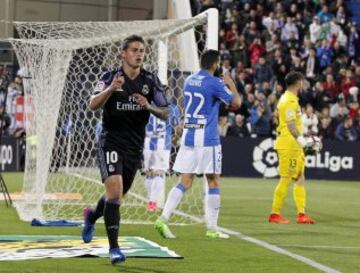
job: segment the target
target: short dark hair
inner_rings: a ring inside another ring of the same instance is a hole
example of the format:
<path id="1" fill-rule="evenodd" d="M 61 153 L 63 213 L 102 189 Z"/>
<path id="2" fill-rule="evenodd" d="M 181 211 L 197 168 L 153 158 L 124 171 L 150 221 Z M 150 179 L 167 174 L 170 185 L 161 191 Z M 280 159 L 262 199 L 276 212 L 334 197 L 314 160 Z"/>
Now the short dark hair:
<path id="1" fill-rule="evenodd" d="M 304 75 L 302 73 L 294 71 L 292 71 L 288 73 L 285 78 L 285 83 L 287 87 L 291 86 L 304 79 Z"/>
<path id="2" fill-rule="evenodd" d="M 219 60 L 220 55 L 219 51 L 210 49 L 211 50 L 207 50 L 202 53 L 201 58 L 200 64 L 201 62 L 201 68 L 204 69 L 210 69 L 213 64 L 218 62 Z"/>
<path id="3" fill-rule="evenodd" d="M 134 34 L 135 35 L 131 35 L 127 37 L 123 40 L 122 49 L 122 50 L 126 50 L 129 47 L 130 43 L 135 42 L 142 42 L 140 43 L 145 44 L 145 42 L 142 36 L 141 36 Z"/>

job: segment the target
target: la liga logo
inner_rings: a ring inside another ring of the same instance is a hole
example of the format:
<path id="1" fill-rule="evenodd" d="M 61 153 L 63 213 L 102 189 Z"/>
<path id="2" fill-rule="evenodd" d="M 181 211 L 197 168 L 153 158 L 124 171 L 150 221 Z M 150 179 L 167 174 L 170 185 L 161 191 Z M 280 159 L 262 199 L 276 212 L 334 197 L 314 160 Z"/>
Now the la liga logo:
<path id="1" fill-rule="evenodd" d="M 256 146 L 254 147 L 253 154 L 253 162 L 252 164 L 256 171 L 257 171 L 262 174 L 265 178 L 269 178 L 276 177 L 278 174 L 278 159 L 276 151 L 273 149 L 274 145 L 274 140 L 271 138 L 267 138 L 260 143 Z"/>

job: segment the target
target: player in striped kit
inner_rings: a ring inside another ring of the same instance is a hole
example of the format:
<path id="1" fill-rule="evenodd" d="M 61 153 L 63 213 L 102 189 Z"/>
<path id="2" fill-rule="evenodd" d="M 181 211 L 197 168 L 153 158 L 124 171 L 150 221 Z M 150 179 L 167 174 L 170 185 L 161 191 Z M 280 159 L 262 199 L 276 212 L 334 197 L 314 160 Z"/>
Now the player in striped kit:
<path id="1" fill-rule="evenodd" d="M 220 61 L 220 55 L 218 51 L 214 50 L 206 50 L 201 57 L 201 70 L 187 78 L 184 85 L 184 98 L 185 118 L 181 144 L 173 169 L 181 174 L 181 181 L 170 191 L 164 208 L 161 215 L 154 224 L 156 229 L 164 238 L 175 238 L 167 224 L 170 217 L 180 202 L 186 191 L 192 186 L 194 175 L 199 174 L 205 174 L 209 187 L 206 206 L 207 226 L 206 236 L 210 238 L 221 238 L 225 239 L 229 237 L 228 235 L 219 231 L 217 225 L 220 206 L 220 178 L 222 158 L 220 139 L 217 128 L 218 122 L 219 106 L 222 101 L 234 109 L 240 107 L 241 101 L 234 82 L 229 75 L 224 75 L 222 80 L 213 75 L 218 69 Z"/>
<path id="2" fill-rule="evenodd" d="M 165 198 L 165 184 L 166 172 L 169 170 L 173 131 L 175 127 L 179 124 L 180 112 L 176 104 L 171 104 L 169 108 L 170 110 L 170 116 L 168 120 L 164 121 L 151 115 L 148 123 L 146 127 L 146 135 L 144 145 L 144 161 L 145 185 L 148 195 L 147 211 L 157 211 L 158 209 L 163 207 Z"/>

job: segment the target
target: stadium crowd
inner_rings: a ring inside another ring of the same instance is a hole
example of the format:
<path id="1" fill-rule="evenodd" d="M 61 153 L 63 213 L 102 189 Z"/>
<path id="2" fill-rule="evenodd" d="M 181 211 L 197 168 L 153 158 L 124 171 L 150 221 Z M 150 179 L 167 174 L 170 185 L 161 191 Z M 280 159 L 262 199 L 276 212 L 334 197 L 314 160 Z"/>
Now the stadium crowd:
<path id="1" fill-rule="evenodd" d="M 232 112 L 222 107 L 219 120 L 219 132 L 222 136 L 263 137 L 274 136 L 277 122 L 276 103 L 286 88 L 284 82 L 285 75 L 292 70 L 302 72 L 307 80 L 299 99 L 302 109 L 306 135 L 316 134 L 325 139 L 332 139 L 348 141 L 360 141 L 360 113 L 359 102 L 360 74 L 359 33 L 356 24 L 351 21 L 350 13 L 343 0 L 330 1 L 324 0 L 257 0 L 193 0 L 192 9 L 194 15 L 212 7 L 218 8 L 220 12 L 219 45 L 222 61 L 222 73 L 229 73 L 236 82 L 238 90 L 242 97 L 242 106 L 238 111 Z"/>
<path id="2" fill-rule="evenodd" d="M 325 139 L 333 139 L 349 141 L 360 141 L 360 109 L 359 105 L 360 93 L 360 40 L 358 28 L 351 20 L 350 13 L 343 0 L 330 1 L 324 0 L 235 0 L 191 0 L 193 16 L 213 6 L 220 10 L 219 46 L 222 62 L 221 73 L 229 73 L 235 81 L 242 98 L 242 107 L 236 112 L 229 111 L 224 105 L 221 109 L 218 128 L 221 136 L 260 137 L 274 136 L 277 122 L 276 103 L 286 88 L 284 82 L 285 75 L 292 70 L 300 71 L 306 75 L 307 83 L 299 99 L 302 108 L 306 134 L 316 134 Z M 22 78 L 21 73 L 8 80 L 8 72 L 5 66 L 0 65 L 0 105 L 3 105 L 5 87 L 8 92 L 6 103 L 6 111 L 3 124 L 4 134 L 13 135 L 23 131 L 24 124 L 17 122 L 17 100 L 23 96 Z"/>
<path id="3" fill-rule="evenodd" d="M 3 135 L 13 135 L 17 137 L 21 135 L 24 132 L 23 115 L 24 108 L 23 107 L 24 90 L 23 89 L 22 75 L 18 71 L 17 75 L 13 76 L 10 70 L 4 65 L 0 64 L 0 114 L 1 116 L 2 112 L 4 117 L 0 116 L 0 119 L 4 120 L 0 125 L 2 127 L 2 131 Z M 6 109 L 4 113 L 3 112 L 4 105 Z M 5 105 L 4 102 L 5 98 L 6 100 Z M 21 118 L 20 120 L 15 117 Z M 22 102 L 20 105 L 20 101 Z"/>

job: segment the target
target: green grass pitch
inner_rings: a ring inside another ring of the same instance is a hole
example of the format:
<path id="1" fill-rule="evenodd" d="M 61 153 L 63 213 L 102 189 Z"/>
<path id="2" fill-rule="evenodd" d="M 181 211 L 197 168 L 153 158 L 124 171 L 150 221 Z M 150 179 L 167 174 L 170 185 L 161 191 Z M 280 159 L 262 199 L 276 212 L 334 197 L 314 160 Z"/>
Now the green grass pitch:
<path id="1" fill-rule="evenodd" d="M 276 225 L 267 223 L 268 214 L 271 206 L 273 190 L 277 180 L 222 178 L 222 204 L 220 220 L 220 226 L 236 231 L 283 248 L 293 253 L 298 254 L 341 272 L 360 272 L 360 183 L 329 181 L 308 181 L 307 188 L 308 197 L 307 201 L 308 213 L 318 221 L 315 225 Z M 141 236 L 168 247 L 186 258 L 182 260 L 140 259 L 128 259 L 123 265 L 111 266 L 108 259 L 98 258 L 51 259 L 15 262 L 0 262 L 0 273 L 66 273 L 70 272 L 83 273 L 119 272 L 136 273 L 196 273 L 203 272 L 230 273 L 234 272 L 265 273 L 299 273 L 322 272 L 317 269 L 291 258 L 271 251 L 233 236 L 228 240 L 209 240 L 204 237 L 206 227 L 199 225 L 173 227 L 173 232 L 179 237 L 175 240 L 167 240 L 160 238 L 151 225 L 121 225 L 121 234 L 129 236 Z M 30 227 L 29 223 L 19 221 L 15 209 L 6 207 L 4 202 L 0 202 L 0 234 L 17 234 L 80 235 L 80 228 L 56 228 Z M 4 177 L 10 191 L 21 191 L 22 174 L 5 173 Z M 292 197 L 292 189 L 289 189 L 284 215 L 295 221 L 295 209 Z M 97 235 L 105 235 L 103 224 L 97 224 Z"/>

